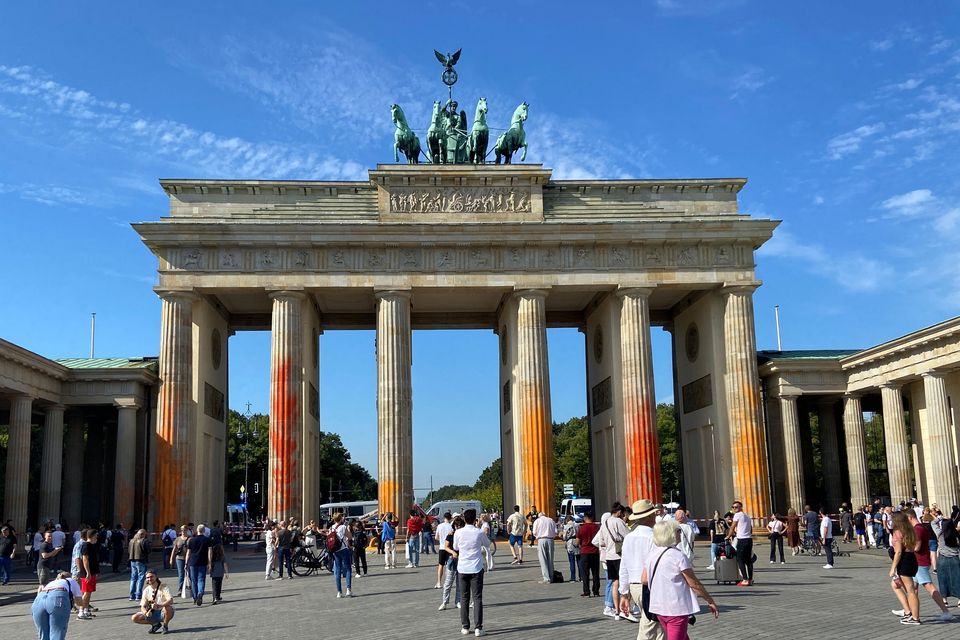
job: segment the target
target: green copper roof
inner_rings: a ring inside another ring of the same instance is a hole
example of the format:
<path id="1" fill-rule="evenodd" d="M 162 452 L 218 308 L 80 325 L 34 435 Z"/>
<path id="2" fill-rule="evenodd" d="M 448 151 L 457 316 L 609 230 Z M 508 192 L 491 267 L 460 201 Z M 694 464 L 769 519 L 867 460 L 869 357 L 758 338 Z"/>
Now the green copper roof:
<path id="1" fill-rule="evenodd" d="M 837 359 L 851 355 L 860 352 L 860 349 L 848 350 L 794 350 L 784 351 L 768 350 L 758 351 L 758 359 L 764 362 L 777 360 L 796 359 L 805 359 L 809 360 L 824 359 Z"/>
<path id="2" fill-rule="evenodd" d="M 93 369 L 116 368 L 148 369 L 157 367 L 157 359 L 154 357 L 143 357 L 141 358 L 79 358 L 57 359 L 56 362 L 70 369 Z"/>

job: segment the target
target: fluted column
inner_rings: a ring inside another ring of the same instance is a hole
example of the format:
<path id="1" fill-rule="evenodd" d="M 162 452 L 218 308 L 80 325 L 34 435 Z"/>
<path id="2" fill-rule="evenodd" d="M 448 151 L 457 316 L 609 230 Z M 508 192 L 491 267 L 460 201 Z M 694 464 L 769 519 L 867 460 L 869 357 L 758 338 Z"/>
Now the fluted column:
<path id="1" fill-rule="evenodd" d="M 847 393 L 844 397 L 844 413 L 843 417 L 850 489 L 851 508 L 856 508 L 870 503 L 869 478 L 866 457 L 865 430 L 860 396 Z"/>
<path id="2" fill-rule="evenodd" d="M 280 291 L 269 295 L 273 301 L 272 320 L 270 410 L 268 493 L 268 513 L 275 518 L 301 517 L 301 460 L 303 364 L 302 359 L 302 306 L 306 297 L 304 293 L 295 291 Z"/>
<path id="3" fill-rule="evenodd" d="M 652 289 L 635 288 L 617 292 L 622 301 L 620 316 L 621 362 L 624 438 L 627 483 L 626 494 L 628 504 L 644 498 L 658 503 L 661 498 L 661 482 L 656 417 L 656 401 L 654 387 L 650 333 L 649 298 Z"/>
<path id="4" fill-rule="evenodd" d="M 937 503 L 943 510 L 960 503 L 958 488 L 958 476 L 950 430 L 950 414 L 943 372 L 931 371 L 922 374 L 926 406 L 927 429 L 924 441 L 924 458 L 929 468 L 927 476 L 930 480 L 926 498 L 928 504 Z"/>
<path id="5" fill-rule="evenodd" d="M 193 457 L 192 439 L 195 428 L 195 414 L 193 400 L 193 353 L 192 308 L 195 296 L 187 292 L 164 292 L 159 294 L 162 300 L 162 310 L 159 367 L 160 386 L 159 390 L 156 427 L 156 466 L 154 472 L 154 525 L 159 532 L 168 523 L 188 521 L 192 517 Z"/>
<path id="6" fill-rule="evenodd" d="M 411 294 L 407 291 L 384 291 L 377 293 L 377 326 L 376 349 L 378 382 L 377 387 L 378 434 L 378 493 L 379 509 L 383 512 L 392 512 L 401 520 L 401 529 L 414 500 L 412 465 L 412 393 L 411 370 L 412 365 Z"/>
<path id="7" fill-rule="evenodd" d="M 519 487 L 517 491 L 518 503 L 522 505 L 533 505 L 550 514 L 554 500 L 552 428 L 545 308 L 546 290 L 521 290 L 514 294 L 517 302 L 517 362 L 515 372 L 515 406 L 518 410 L 520 451 L 518 456 L 521 470 Z"/>
<path id="8" fill-rule="evenodd" d="M 800 439 L 799 420 L 797 408 L 797 396 L 791 395 L 780 396 L 780 408 L 782 428 L 784 443 L 788 507 L 792 507 L 800 514 L 805 504 L 803 480 L 802 449 Z"/>
<path id="9" fill-rule="evenodd" d="M 11 520 L 18 533 L 24 532 L 26 527 L 29 486 L 29 471 L 32 407 L 33 399 L 25 395 L 18 395 L 11 399 L 10 408 L 9 431 L 5 480 L 5 497 L 4 504 L 5 518 Z"/>
<path id="10" fill-rule="evenodd" d="M 60 405 L 54 405 L 46 408 L 44 427 L 43 447 L 41 461 L 41 479 L 39 509 L 39 520 L 44 521 L 51 519 L 58 523 L 60 519 L 61 485 L 63 462 L 63 431 L 64 407 Z"/>
<path id="11" fill-rule="evenodd" d="M 836 510 L 843 501 L 841 486 L 841 477 L 839 451 L 837 435 L 836 420 L 834 410 L 835 401 L 831 399 L 820 403 L 817 407 L 820 436 L 822 469 L 824 486 L 828 510 Z"/>
<path id="12" fill-rule="evenodd" d="M 732 447 L 732 464 L 735 498 L 741 500 L 745 511 L 756 520 L 771 510 L 765 435 L 760 410 L 760 397 L 753 310 L 753 286 L 725 287 L 724 330 L 724 348 L 726 356 L 725 385 L 728 417 Z"/>
<path id="13" fill-rule="evenodd" d="M 120 523 L 125 527 L 130 527 L 133 523 L 135 496 L 136 441 L 137 427 L 137 412 L 140 405 L 133 399 L 122 399 L 117 402 L 118 414 L 114 482 L 114 523 Z"/>
<path id="14" fill-rule="evenodd" d="M 62 476 L 62 516 L 68 525 L 74 529 L 79 528 L 81 516 L 85 445 L 83 414 L 78 410 L 72 410 L 68 415 L 66 426 L 67 430 Z"/>
<path id="15" fill-rule="evenodd" d="M 910 446 L 908 442 L 905 424 L 903 403 L 900 385 L 884 384 L 880 386 L 882 400 L 883 422 L 890 493 L 891 498 L 894 503 L 908 498 L 914 495 L 911 474 L 911 463 Z"/>

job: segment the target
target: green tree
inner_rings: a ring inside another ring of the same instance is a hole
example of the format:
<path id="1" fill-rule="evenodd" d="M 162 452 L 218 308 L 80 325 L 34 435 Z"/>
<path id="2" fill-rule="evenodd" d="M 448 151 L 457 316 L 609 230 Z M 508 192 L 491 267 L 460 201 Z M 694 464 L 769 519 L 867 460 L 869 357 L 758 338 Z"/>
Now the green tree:
<path id="1" fill-rule="evenodd" d="M 368 471 L 358 464 L 352 462 L 350 454 L 343 444 L 338 434 L 320 431 L 320 454 L 319 458 L 321 482 L 321 491 L 325 498 L 322 502 L 356 501 L 377 499 L 377 484 Z"/>
<path id="2" fill-rule="evenodd" d="M 563 484 L 573 484 L 575 494 L 587 496 L 592 495 L 591 460 L 589 438 L 589 423 L 586 417 L 577 417 L 564 422 L 553 424 L 555 502 L 558 504 L 563 496 Z"/>
<path id="3" fill-rule="evenodd" d="M 426 510 L 433 504 L 444 500 L 457 499 L 463 494 L 471 492 L 474 488 L 469 485 L 445 485 L 432 492 L 424 502 L 422 506 Z"/>
<path id="4" fill-rule="evenodd" d="M 661 500 L 668 500 L 672 492 L 679 496 L 681 489 L 681 463 L 676 420 L 674 405 L 669 403 L 658 403 L 656 413 L 658 441 L 660 448 L 660 464 L 662 492 Z"/>

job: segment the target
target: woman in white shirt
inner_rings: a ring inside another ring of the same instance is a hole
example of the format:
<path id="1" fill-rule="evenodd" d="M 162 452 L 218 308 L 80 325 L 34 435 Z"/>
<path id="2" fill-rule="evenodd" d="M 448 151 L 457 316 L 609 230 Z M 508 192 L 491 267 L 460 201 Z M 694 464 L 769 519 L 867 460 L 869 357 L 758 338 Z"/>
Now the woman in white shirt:
<path id="1" fill-rule="evenodd" d="M 677 547 L 680 540 L 680 530 L 675 520 L 669 519 L 656 524 L 653 530 L 654 548 L 647 559 L 641 580 L 649 589 L 648 612 L 655 614 L 667 637 L 671 640 L 688 640 L 689 617 L 699 612 L 698 596 L 704 599 L 715 618 L 720 615 L 716 603 L 696 576 L 689 559 Z"/>
<path id="2" fill-rule="evenodd" d="M 277 555 L 276 550 L 276 535 L 274 523 L 267 523 L 264 537 L 265 543 L 266 560 L 265 575 L 265 579 L 269 580 L 272 579 L 272 575 L 276 568 Z"/>
<path id="3" fill-rule="evenodd" d="M 785 523 L 779 519 L 778 515 L 775 513 L 769 517 L 767 528 L 769 533 L 770 547 L 770 563 L 776 563 L 776 551 L 779 549 L 780 563 L 785 564 L 783 548 L 783 535 L 785 531 Z"/>

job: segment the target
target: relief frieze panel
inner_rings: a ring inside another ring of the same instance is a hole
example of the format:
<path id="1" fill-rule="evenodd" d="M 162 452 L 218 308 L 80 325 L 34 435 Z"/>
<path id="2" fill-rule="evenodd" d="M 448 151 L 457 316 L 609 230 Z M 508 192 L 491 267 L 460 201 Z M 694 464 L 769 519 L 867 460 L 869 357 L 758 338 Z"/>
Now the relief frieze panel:
<path id="1" fill-rule="evenodd" d="M 476 213 L 524 213 L 533 211 L 530 190 L 508 189 L 500 187 L 438 187 L 430 188 L 392 187 L 389 196 L 389 212 L 394 213 L 432 213 L 463 214 Z"/>

